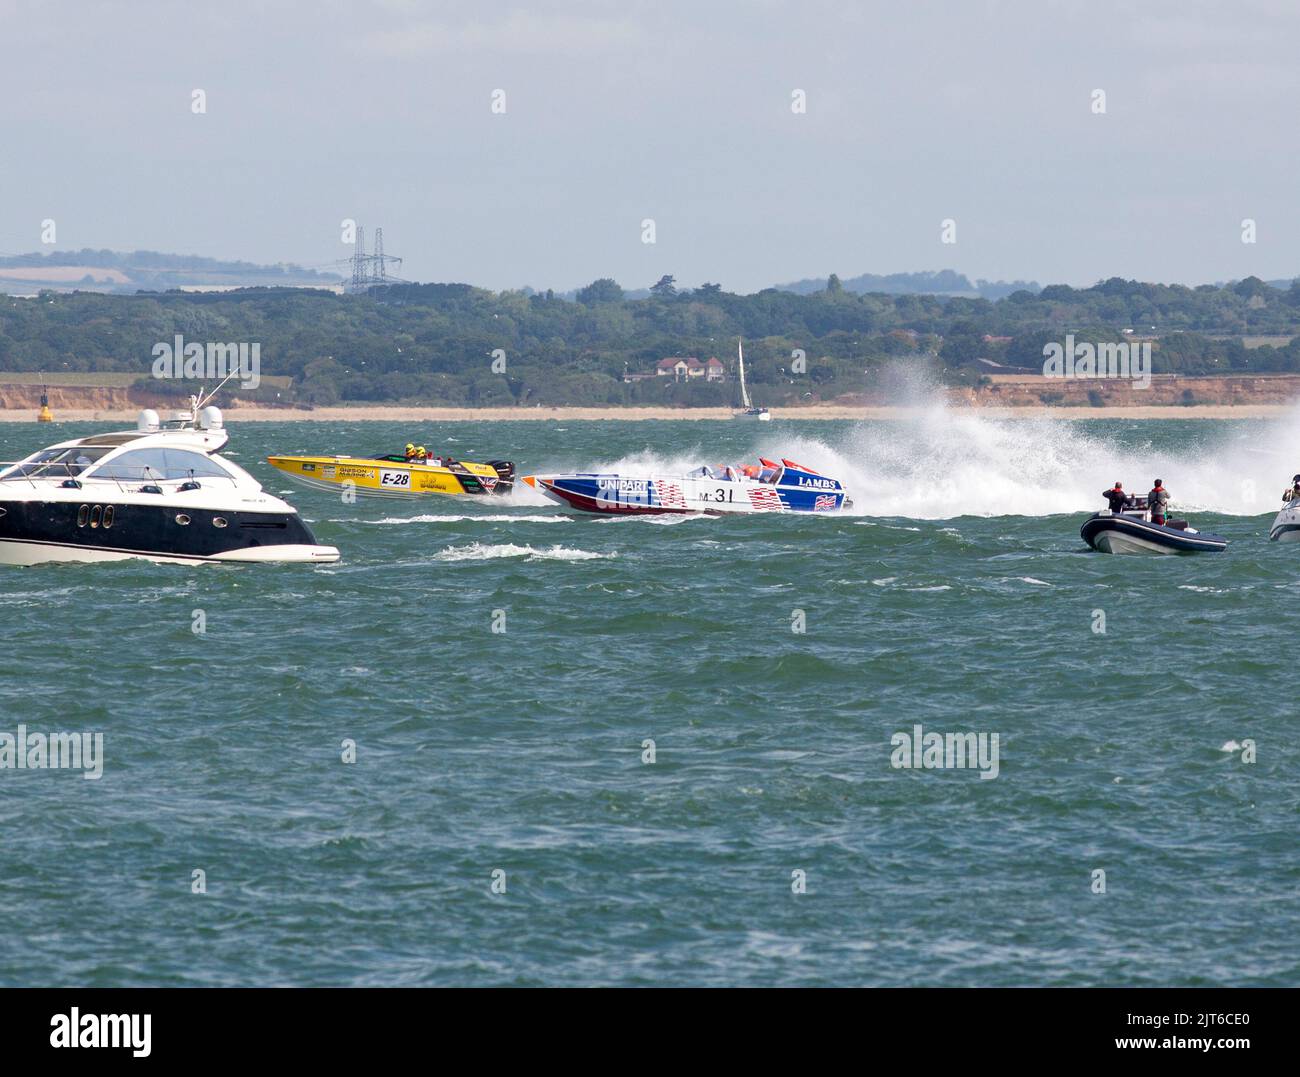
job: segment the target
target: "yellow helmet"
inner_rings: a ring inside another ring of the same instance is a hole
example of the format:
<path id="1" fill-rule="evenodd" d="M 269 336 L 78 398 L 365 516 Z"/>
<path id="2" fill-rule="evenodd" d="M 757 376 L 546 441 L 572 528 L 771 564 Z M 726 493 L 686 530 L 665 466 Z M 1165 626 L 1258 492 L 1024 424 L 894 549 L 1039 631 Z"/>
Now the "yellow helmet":
<path id="1" fill-rule="evenodd" d="M 424 446 L 420 446 L 416 451 L 422 455 L 427 455 L 427 450 Z"/>
<path id="2" fill-rule="evenodd" d="M 413 443 L 408 443 L 405 447 L 407 452 L 414 451 L 415 447 Z"/>

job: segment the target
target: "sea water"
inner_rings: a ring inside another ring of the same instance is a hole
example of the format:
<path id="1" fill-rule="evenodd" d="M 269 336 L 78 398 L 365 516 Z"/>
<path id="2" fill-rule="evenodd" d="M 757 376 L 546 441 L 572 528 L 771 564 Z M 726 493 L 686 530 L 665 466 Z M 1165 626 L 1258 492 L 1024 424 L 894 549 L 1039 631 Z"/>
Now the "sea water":
<path id="1" fill-rule="evenodd" d="M 994 420 L 935 407 L 892 422 L 695 422 L 241 423 L 232 411 L 230 456 L 301 509 L 319 539 L 343 551 L 338 565 L 183 567 L 139 563 L 0 569 L 0 733 L 103 734 L 100 777 L 58 768 L 1 768 L 0 984 L 115 985 L 1295 984 L 1300 977 L 1300 788 L 1295 703 L 1300 547 L 1266 541 L 1280 491 L 1300 468 L 1300 431 L 1294 422 Z M 846 515 L 614 519 L 570 516 L 525 488 L 502 500 L 357 501 L 295 486 L 263 461 L 268 453 L 393 452 L 410 440 L 465 459 L 513 458 L 521 474 L 600 466 L 640 472 L 785 456 L 847 481 L 857 506 Z M 1181 516 L 1232 541 L 1224 555 L 1116 558 L 1086 550 L 1077 528 L 1116 479 L 1140 494 L 1160 476 Z M 105 425 L 1 424 L 0 459 Z M 969 734 L 997 766 L 949 765 L 946 745 Z"/>

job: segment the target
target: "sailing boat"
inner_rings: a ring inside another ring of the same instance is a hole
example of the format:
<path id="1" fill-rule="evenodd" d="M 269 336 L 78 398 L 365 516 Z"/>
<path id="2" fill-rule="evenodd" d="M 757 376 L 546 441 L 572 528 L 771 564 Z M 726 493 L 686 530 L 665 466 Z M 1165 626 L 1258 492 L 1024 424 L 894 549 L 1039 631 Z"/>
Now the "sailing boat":
<path id="1" fill-rule="evenodd" d="M 738 366 L 741 395 L 741 406 L 743 410 L 734 412 L 732 418 L 737 419 L 751 419 L 761 421 L 771 421 L 771 415 L 767 408 L 758 407 L 754 405 L 748 393 L 745 379 L 743 353 L 743 342 L 738 340 Z"/>

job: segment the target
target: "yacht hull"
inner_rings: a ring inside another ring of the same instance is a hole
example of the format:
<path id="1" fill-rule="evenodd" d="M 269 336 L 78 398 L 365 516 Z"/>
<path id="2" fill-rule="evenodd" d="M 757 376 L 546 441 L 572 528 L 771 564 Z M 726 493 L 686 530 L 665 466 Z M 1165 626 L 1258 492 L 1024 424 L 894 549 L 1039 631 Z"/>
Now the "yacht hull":
<path id="1" fill-rule="evenodd" d="M 244 511 L 112 502 L 89 498 L 85 502 L 61 501 L 0 502 L 0 565 L 31 565 L 55 562 L 94 563 L 135 559 L 184 564 L 249 562 L 331 563 L 340 557 L 337 548 L 320 545 L 296 513 Z"/>
<path id="2" fill-rule="evenodd" d="M 111 549 L 106 547 L 81 547 L 65 544 L 0 540 L 0 566 L 28 567 L 54 563 L 80 563 L 87 564 L 137 560 L 184 565 L 235 563 L 333 563 L 339 560 L 338 548 L 318 545 L 290 545 L 239 550 L 208 557 L 191 557 L 153 552 Z"/>

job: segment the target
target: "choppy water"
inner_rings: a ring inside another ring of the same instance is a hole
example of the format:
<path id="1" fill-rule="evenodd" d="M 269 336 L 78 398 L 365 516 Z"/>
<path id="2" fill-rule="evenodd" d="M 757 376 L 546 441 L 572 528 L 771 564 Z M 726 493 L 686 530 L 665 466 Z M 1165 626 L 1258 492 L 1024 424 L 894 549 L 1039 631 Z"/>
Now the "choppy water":
<path id="1" fill-rule="evenodd" d="M 1266 542 L 1277 494 L 1300 465 L 1296 423 L 998 423 L 936 411 L 904 423 L 474 423 L 431 429 L 379 424 L 235 424 L 231 455 L 297 506 L 344 559 L 338 566 L 185 568 L 140 564 L 0 570 L 2 732 L 92 730 L 105 734 L 104 777 L 0 769 L 0 984 L 1295 984 L 1300 977 L 1300 791 L 1294 702 L 1300 549 Z M 469 506 L 452 500 L 342 504 L 328 494 L 294 488 L 258 459 L 273 451 L 371 451 L 414 439 L 470 459 L 505 455 L 526 471 L 613 462 L 710 462 L 774 451 L 850 479 L 862 514 L 832 519 L 574 519 L 537 499 Z M 1197 525 L 1234 540 L 1224 556 L 1121 559 L 1083 551 L 1077 524 L 1116 477 L 1143 491 L 1158 471 Z M 1000 774 L 891 768 L 891 736 L 921 723 L 927 731 L 999 733 Z M 47 427 L 0 424 L 2 459 L 54 440 Z M 357 762 L 341 763 L 344 739 L 357 742 Z M 194 870 L 206 872 L 206 895 L 191 893 Z M 1106 894 L 1092 894 L 1094 870 L 1106 871 Z"/>

